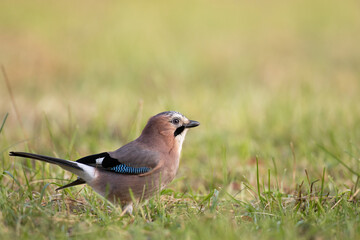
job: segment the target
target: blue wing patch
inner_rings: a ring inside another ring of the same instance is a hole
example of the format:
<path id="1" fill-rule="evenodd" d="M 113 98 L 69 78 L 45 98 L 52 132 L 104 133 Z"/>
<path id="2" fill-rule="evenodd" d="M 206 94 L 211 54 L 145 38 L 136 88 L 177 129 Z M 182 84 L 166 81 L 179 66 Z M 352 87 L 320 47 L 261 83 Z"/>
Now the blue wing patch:
<path id="1" fill-rule="evenodd" d="M 126 166 L 125 164 L 122 164 L 115 166 L 109 169 L 117 173 L 128 174 L 141 174 L 149 171 L 151 169 L 147 167 L 141 167 L 137 168 Z"/>

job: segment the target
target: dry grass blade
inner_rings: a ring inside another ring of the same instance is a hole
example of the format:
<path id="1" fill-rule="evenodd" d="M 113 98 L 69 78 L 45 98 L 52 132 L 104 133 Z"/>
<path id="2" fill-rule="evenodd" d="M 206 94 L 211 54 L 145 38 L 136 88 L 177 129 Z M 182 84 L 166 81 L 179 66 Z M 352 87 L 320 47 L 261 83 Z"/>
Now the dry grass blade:
<path id="1" fill-rule="evenodd" d="M 21 120 L 20 116 L 15 100 L 10 83 L 4 66 L 2 64 L 1 66 L 2 72 L 6 85 L 11 101 L 12 105 L 16 115 L 16 117 L 21 128 L 25 138 L 27 139 L 27 136 L 26 136 L 22 121 Z"/>

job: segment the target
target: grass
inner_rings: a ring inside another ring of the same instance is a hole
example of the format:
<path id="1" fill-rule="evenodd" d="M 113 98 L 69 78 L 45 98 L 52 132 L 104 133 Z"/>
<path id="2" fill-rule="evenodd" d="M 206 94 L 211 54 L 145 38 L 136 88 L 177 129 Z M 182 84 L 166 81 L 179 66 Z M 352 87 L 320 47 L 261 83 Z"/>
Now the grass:
<path id="1" fill-rule="evenodd" d="M 356 239 L 360 237 L 359 213 L 360 99 L 359 67 L 360 61 L 360 19 L 355 1 L 295 1 L 288 3 L 277 1 L 259 3 L 226 1 L 220 2 L 196 0 L 174 3 L 163 1 L 118 2 L 72 1 L 53 2 L 47 5 L 40 1 L 18 1 L 18 6 L 11 1 L 0 2 L 0 63 L 4 68 L 8 79 L 0 78 L 0 239 L 120 238 L 131 239 L 240 239 L 290 239 Z M 121 216 L 121 209 L 108 203 L 87 187 L 76 187 L 57 193 L 55 188 L 76 178 L 55 166 L 7 157 L 9 151 L 28 151 L 71 159 L 107 150 L 113 150 L 138 136 L 148 117 L 165 110 L 176 110 L 201 123 L 200 127 L 189 131 L 183 147 L 182 157 L 177 178 L 162 192 L 136 208 L 133 216 Z"/>

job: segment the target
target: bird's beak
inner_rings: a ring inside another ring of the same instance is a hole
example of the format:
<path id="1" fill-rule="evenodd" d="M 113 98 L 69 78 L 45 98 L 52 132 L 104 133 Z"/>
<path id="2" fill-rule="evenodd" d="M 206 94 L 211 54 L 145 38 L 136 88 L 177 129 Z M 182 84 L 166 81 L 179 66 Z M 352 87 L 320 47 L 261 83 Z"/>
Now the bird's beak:
<path id="1" fill-rule="evenodd" d="M 199 122 L 192 120 L 190 120 L 189 123 L 182 125 L 186 128 L 191 128 L 199 126 L 201 124 Z"/>

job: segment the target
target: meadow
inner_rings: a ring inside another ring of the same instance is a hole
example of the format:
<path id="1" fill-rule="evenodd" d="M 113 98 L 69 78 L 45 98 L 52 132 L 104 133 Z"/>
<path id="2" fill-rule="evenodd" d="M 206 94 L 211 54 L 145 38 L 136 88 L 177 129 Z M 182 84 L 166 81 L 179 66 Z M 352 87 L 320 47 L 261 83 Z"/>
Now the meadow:
<path id="1" fill-rule="evenodd" d="M 0 8 L 0 239 L 9 239 L 274 239 L 360 239 L 360 183 L 360 27 L 359 2 L 351 0 L 341 1 L 330 0 L 258 1 L 130 1 L 49 1 L 1 0 Z M 86 155 L 115 149 L 137 137 L 150 116 L 166 110 L 176 110 L 202 124 L 188 132 L 183 148 L 179 171 L 175 180 L 163 191 L 134 209 L 133 215 L 121 215 L 121 208 L 108 203 L 88 187 L 78 186 L 59 192 L 54 189 L 76 177 L 56 166 L 9 157 L 8 151 L 26 151 L 74 160 Z"/>

